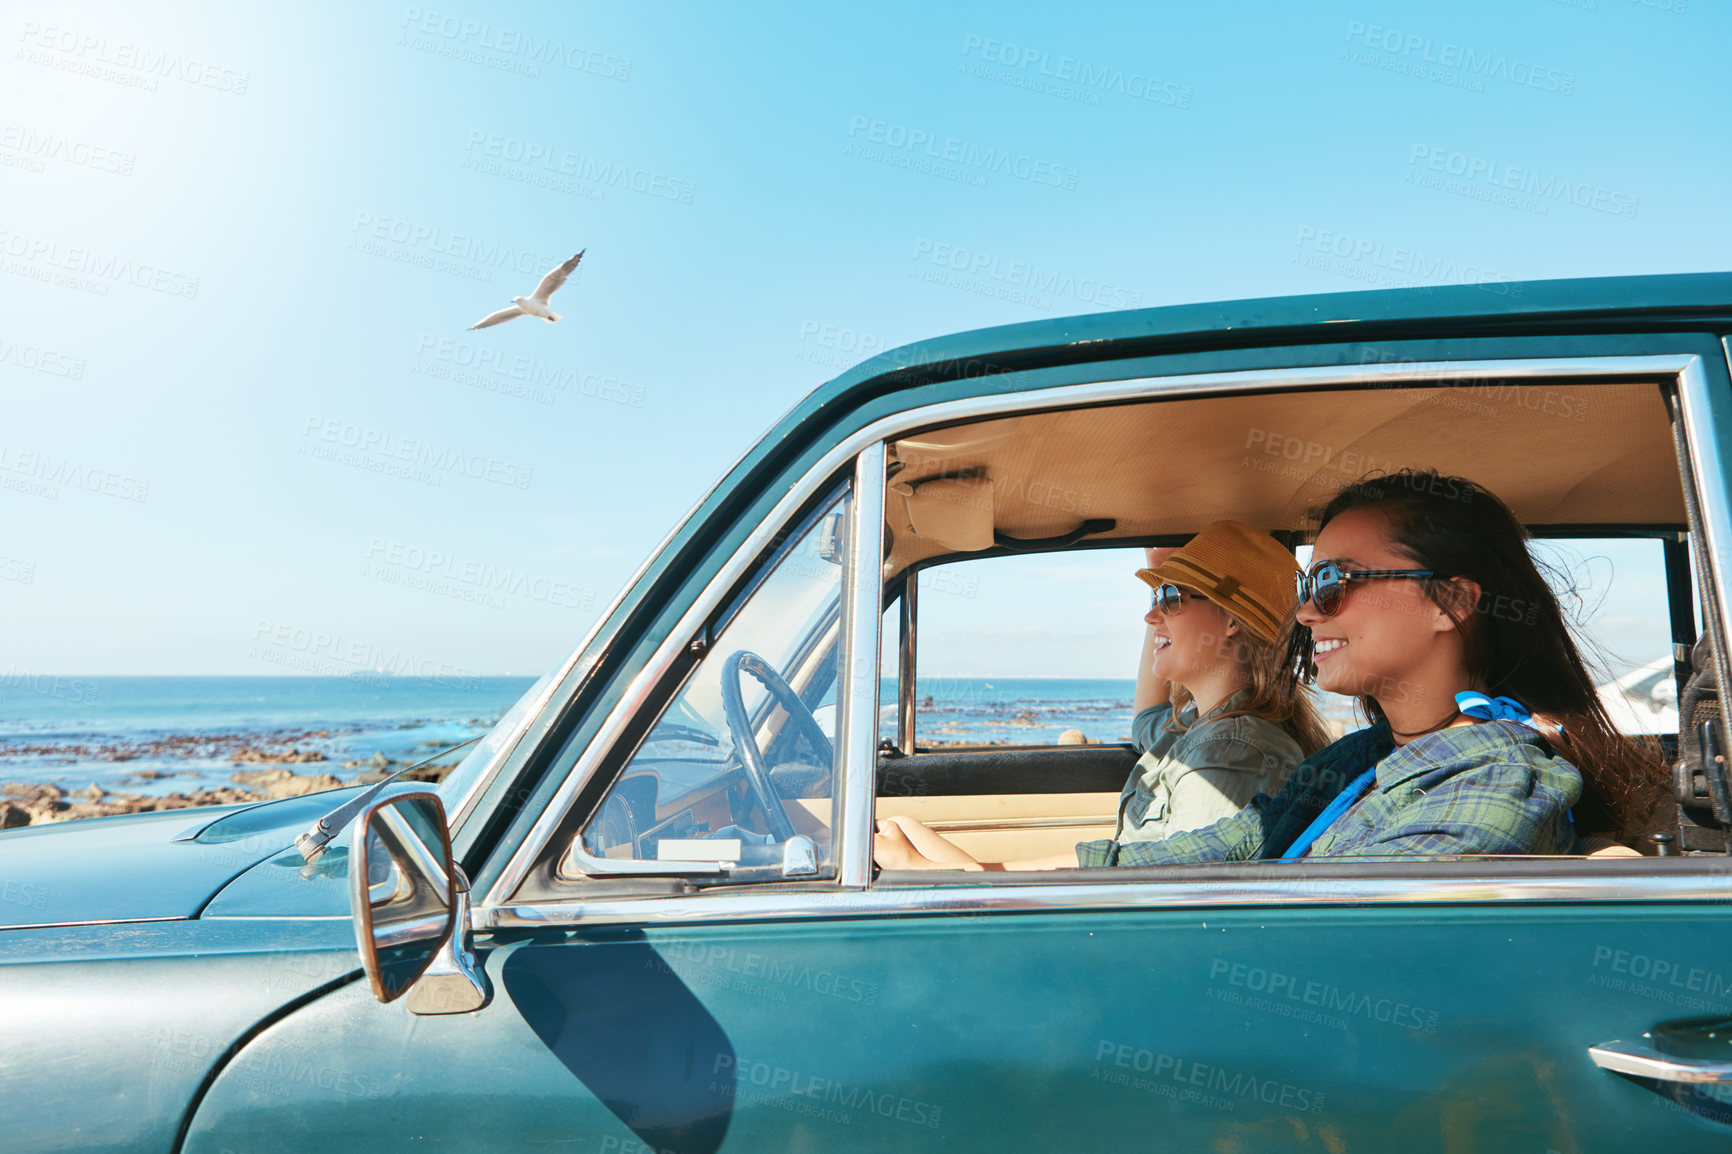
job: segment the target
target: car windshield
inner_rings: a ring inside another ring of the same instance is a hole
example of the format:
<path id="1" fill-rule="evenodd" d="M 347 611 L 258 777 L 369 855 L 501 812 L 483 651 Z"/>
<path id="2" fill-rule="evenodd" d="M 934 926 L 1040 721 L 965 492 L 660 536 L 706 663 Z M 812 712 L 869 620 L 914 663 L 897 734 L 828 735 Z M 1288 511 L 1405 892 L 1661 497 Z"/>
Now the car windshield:
<path id="1" fill-rule="evenodd" d="M 799 671 L 814 657 L 830 657 L 838 611 L 839 566 L 816 557 L 809 547 L 785 559 L 759 588 L 752 602 L 730 623 L 727 641 L 730 651 L 741 649 L 760 654 L 793 683 L 803 684 Z M 724 714 L 721 662 L 707 662 L 696 671 L 682 696 L 658 724 L 649 741 L 695 736 L 691 730 L 701 731 L 700 739 L 727 748 L 732 742 Z M 749 679 L 741 687 L 748 714 L 756 717 L 766 700 L 762 685 Z"/>
<path id="2" fill-rule="evenodd" d="M 696 665 L 631 757 L 586 831 L 572 868 L 582 872 L 606 861 L 679 861 L 719 848 L 734 868 L 781 867 L 781 843 L 804 833 L 825 860 L 835 764 L 834 694 L 839 662 L 842 556 L 846 511 L 843 497 L 790 541 L 719 629 L 708 654 Z"/>
<path id="3" fill-rule="evenodd" d="M 479 785 L 489 766 L 508 749 L 563 666 L 563 660 L 546 671 L 500 718 L 483 738 L 471 747 L 467 755 L 435 787 L 443 802 L 449 819 L 457 814 L 474 788 Z"/>

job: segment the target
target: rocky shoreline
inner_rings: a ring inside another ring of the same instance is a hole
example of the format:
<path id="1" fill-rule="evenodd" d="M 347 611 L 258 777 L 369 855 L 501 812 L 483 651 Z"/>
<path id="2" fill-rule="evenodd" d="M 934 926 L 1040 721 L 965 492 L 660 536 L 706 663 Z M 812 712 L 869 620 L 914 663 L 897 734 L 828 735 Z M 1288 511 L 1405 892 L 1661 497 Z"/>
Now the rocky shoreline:
<path id="1" fill-rule="evenodd" d="M 0 763 L 28 757 L 35 765 L 85 762 L 180 759 L 226 760 L 236 767 L 230 778 L 231 785 L 151 795 L 92 784 L 84 790 L 70 790 L 48 782 L 0 781 L 0 830 L 97 817 L 272 800 L 375 782 L 389 775 L 399 763 L 376 752 L 371 758 L 334 765 L 323 751 L 300 748 L 306 742 L 336 736 L 331 730 L 272 732 L 268 747 L 257 734 L 173 735 L 149 741 L 90 744 L 0 745 Z M 407 780 L 439 782 L 456 762 L 423 767 L 406 775 Z M 140 769 L 123 777 L 121 784 L 135 784 L 175 776 L 171 770 Z M 300 772 L 288 766 L 319 766 L 358 771 L 346 781 L 329 772 Z"/>
<path id="2" fill-rule="evenodd" d="M 0 759 L 34 757 L 69 763 L 77 761 L 123 762 L 144 759 L 195 759 L 288 762 L 325 760 L 325 755 L 314 751 L 302 752 L 293 747 L 308 741 L 341 736 L 342 730 L 320 729 L 316 730 L 280 730 L 261 733 L 174 734 L 142 741 L 120 740 L 116 741 L 27 745 L 0 744 Z M 266 745 L 290 745 L 288 750 L 267 750 Z"/>

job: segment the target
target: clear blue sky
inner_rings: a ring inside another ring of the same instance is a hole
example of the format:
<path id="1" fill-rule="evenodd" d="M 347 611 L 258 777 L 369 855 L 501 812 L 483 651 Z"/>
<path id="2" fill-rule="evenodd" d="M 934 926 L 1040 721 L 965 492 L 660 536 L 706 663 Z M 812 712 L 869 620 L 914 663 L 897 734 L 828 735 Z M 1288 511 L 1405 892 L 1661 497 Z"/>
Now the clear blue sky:
<path id="1" fill-rule="evenodd" d="M 1730 269 L 1727 12 L 1702 0 L 1504 0 L 1450 4 L 797 5 L 112 5 L 26 1 L 0 16 L 0 397 L 0 594 L 7 644 L 0 671 L 71 673 L 347 672 L 358 662 L 461 672 L 537 673 L 566 652 L 673 521 L 796 399 L 868 352 L 952 330 L 1109 308 L 1484 277 L 1532 278 Z M 960 287 L 915 276 L 958 250 L 1001 270 L 1018 261 L 1063 272 L 1090 291 L 1031 299 L 989 275 Z M 467 325 L 533 286 L 548 260 L 589 251 L 555 306 L 567 319 L 466 332 Z M 1008 637 L 978 667 L 1010 675 L 1071 667 L 1075 647 Z M 1420 271 L 1403 273 L 1330 247 L 1423 253 Z M 1020 157 L 1020 172 L 983 174 L 969 162 L 991 148 Z M 513 575 L 503 593 L 474 583 L 488 569 Z M 986 584 L 977 609 L 1015 614 Z"/>

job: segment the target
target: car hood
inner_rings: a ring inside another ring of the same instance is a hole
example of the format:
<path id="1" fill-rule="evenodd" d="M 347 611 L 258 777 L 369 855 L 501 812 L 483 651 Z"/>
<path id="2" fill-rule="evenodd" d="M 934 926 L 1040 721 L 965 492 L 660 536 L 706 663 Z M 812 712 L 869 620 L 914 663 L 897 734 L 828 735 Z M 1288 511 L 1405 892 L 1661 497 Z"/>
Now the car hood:
<path id="1" fill-rule="evenodd" d="M 291 846 L 295 835 L 354 793 L 346 789 L 248 806 L 174 810 L 29 826 L 0 833 L 0 929 L 67 924 L 193 918 L 231 879 Z"/>

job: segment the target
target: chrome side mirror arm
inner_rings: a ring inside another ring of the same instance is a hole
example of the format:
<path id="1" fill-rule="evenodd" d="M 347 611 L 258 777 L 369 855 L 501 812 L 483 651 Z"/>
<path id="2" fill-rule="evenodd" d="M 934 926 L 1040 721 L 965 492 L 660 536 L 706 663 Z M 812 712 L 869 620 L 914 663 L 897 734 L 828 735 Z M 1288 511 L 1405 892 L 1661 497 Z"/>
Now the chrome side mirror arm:
<path id="1" fill-rule="evenodd" d="M 295 838 L 295 846 L 306 862 L 311 863 L 324 854 L 330 841 L 339 835 L 379 794 L 386 786 L 395 783 L 404 775 L 450 753 L 481 740 L 480 736 L 444 749 L 381 780 L 316 820 L 314 824 Z"/>
<path id="2" fill-rule="evenodd" d="M 418 1015 L 437 1015 L 473 1012 L 484 1007 L 490 999 L 490 989 L 484 973 L 476 968 L 470 919 L 470 884 L 461 867 L 453 863 L 451 883 L 454 901 L 454 921 L 451 933 L 426 970 L 407 993 L 405 1004 L 410 1013 Z"/>

